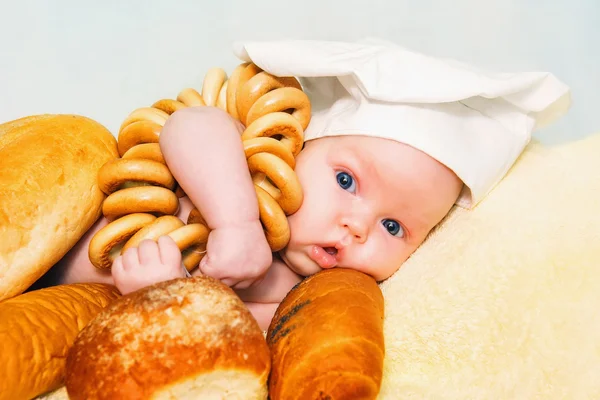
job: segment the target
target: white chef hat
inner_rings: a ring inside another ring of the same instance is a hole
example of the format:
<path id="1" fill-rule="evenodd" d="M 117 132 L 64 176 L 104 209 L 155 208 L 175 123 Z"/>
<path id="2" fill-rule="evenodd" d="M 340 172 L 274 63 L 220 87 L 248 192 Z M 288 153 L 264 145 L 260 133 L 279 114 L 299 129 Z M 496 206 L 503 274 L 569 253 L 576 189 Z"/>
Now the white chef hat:
<path id="1" fill-rule="evenodd" d="M 305 140 L 338 135 L 367 135 L 396 140 L 419 149 L 453 170 L 464 183 L 464 189 L 456 203 L 463 207 L 473 207 L 492 190 L 505 175 L 529 142 L 534 129 L 551 123 L 567 111 L 571 101 L 569 88 L 548 72 L 503 73 L 484 71 L 453 60 L 430 57 L 378 39 L 369 39 L 353 43 L 309 40 L 284 40 L 235 43 L 234 54 L 243 61 L 251 61 L 265 71 L 277 76 L 293 76 L 298 77 L 311 100 L 313 113 L 311 121 L 305 132 Z"/>

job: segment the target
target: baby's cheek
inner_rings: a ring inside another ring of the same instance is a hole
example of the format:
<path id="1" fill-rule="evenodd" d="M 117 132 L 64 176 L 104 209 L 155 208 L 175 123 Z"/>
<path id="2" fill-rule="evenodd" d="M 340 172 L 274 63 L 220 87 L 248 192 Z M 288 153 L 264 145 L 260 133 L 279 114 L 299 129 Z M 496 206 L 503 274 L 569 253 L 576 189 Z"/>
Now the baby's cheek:
<path id="1" fill-rule="evenodd" d="M 356 261 L 357 269 L 364 273 L 370 275 L 378 281 L 385 280 L 395 273 L 406 259 L 405 252 L 401 249 L 392 247 L 381 245 L 371 246 L 361 249 L 362 251 L 358 254 L 356 254 Z"/>

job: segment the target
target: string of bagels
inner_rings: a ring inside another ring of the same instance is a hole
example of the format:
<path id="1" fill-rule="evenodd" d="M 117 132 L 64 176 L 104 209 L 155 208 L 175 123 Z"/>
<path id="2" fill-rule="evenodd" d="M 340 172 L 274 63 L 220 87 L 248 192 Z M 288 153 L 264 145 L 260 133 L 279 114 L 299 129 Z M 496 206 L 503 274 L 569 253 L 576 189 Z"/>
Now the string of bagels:
<path id="1" fill-rule="evenodd" d="M 169 235 L 180 249 L 184 266 L 190 272 L 199 264 L 206 251 L 206 244 L 210 230 L 197 208 L 192 209 L 185 223 L 175 215 L 179 208 L 179 198 L 186 196 L 168 168 L 159 146 L 159 137 L 163 126 L 173 112 L 188 107 L 211 106 L 220 108 L 242 123 L 245 128 L 241 136 L 249 171 L 252 177 L 258 201 L 260 219 L 268 242 L 273 253 L 287 246 L 290 234 L 286 216 L 298 211 L 303 199 L 302 189 L 294 170 L 296 157 L 302 148 L 304 133 L 311 117 L 311 105 L 298 80 L 293 77 L 276 77 L 262 70 L 253 63 L 244 63 L 237 66 L 229 78 L 222 68 L 211 68 L 204 77 L 201 93 L 192 88 L 183 89 L 175 99 L 162 99 L 147 107 L 138 108 L 129 114 L 120 126 L 118 137 L 119 157 L 104 164 L 98 172 L 98 186 L 107 195 L 102 206 L 102 213 L 110 222 L 94 235 L 89 244 L 89 259 L 96 268 L 109 269 L 117 256 L 146 239 L 156 240 L 163 235 Z"/>

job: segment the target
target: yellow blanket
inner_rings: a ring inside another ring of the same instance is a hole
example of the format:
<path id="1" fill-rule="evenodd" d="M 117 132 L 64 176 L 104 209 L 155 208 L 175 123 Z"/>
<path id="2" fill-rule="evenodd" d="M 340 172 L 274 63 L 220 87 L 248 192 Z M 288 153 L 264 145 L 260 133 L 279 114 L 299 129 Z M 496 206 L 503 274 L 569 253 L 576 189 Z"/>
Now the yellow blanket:
<path id="1" fill-rule="evenodd" d="M 477 208 L 470 211 L 456 208 L 399 271 L 381 286 L 386 299 L 386 357 L 381 399 L 600 399 L 600 206 L 600 133 L 581 141 L 551 148 L 532 143 L 507 176 Z"/>

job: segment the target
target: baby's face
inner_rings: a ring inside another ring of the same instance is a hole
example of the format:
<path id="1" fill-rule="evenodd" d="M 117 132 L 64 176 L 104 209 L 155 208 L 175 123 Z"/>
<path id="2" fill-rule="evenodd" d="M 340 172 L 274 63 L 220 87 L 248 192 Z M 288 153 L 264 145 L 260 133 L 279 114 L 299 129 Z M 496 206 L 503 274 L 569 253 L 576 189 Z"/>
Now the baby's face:
<path id="1" fill-rule="evenodd" d="M 308 142 L 298 157 L 295 169 L 304 191 L 304 198 L 301 208 L 288 218 L 291 232 L 290 243 L 281 253 L 282 258 L 298 274 L 308 276 L 323 269 L 338 267 L 355 269 L 370 275 L 379 281 L 389 278 L 424 240 L 432 228 L 438 224 L 452 207 L 462 189 L 462 182 L 447 168 L 427 155 L 409 146 L 390 140 L 364 136 L 343 136 L 323 138 Z"/>

